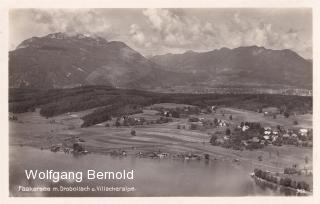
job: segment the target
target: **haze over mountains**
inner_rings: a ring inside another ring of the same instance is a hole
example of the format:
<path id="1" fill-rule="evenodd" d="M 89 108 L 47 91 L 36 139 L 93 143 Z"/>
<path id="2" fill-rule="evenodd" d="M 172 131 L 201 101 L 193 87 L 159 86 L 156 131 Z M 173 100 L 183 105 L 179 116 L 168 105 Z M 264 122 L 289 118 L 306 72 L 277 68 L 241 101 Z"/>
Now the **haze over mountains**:
<path id="1" fill-rule="evenodd" d="M 9 83 L 11 87 L 56 88 L 61 88 L 85 85 L 110 85 L 115 87 L 154 90 L 159 90 L 178 86 L 192 89 L 193 86 L 210 87 L 237 87 L 274 88 L 312 88 L 312 63 L 290 50 L 272 50 L 257 46 L 243 47 L 232 49 L 224 48 L 207 52 L 199 53 L 191 51 L 181 54 L 170 54 L 154 56 L 148 59 L 122 42 L 116 41 L 108 41 L 99 37 L 92 37 L 80 34 L 71 36 L 64 33 L 54 33 L 43 37 L 35 37 L 25 40 L 14 50 L 9 53 Z"/>

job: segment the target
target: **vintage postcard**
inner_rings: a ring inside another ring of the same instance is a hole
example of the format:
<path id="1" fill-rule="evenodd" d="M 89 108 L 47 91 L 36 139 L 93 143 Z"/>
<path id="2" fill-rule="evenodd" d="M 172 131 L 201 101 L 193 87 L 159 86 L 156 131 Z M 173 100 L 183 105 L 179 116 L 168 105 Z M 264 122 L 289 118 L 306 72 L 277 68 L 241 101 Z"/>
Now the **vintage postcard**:
<path id="1" fill-rule="evenodd" d="M 77 8 L 8 8 L 8 102 L 8 190 L 10 198 L 21 197 L 241 197 L 264 196 L 313 197 L 315 193 L 314 141 L 313 100 L 314 36 L 313 17 L 316 11 L 311 7 L 196 7 L 155 7 L 111 8 L 107 7 Z"/>

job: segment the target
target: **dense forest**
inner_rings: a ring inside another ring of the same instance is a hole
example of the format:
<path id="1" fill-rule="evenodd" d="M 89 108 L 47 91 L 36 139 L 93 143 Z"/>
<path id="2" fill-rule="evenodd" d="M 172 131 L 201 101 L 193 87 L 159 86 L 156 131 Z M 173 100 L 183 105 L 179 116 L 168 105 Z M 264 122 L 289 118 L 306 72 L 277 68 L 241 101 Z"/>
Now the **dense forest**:
<path id="1" fill-rule="evenodd" d="M 69 112 L 73 112 L 85 110 L 92 108 L 98 108 L 97 110 L 84 117 L 84 127 L 99 123 L 108 120 L 110 117 L 134 113 L 140 109 L 136 107 L 141 107 L 151 105 L 157 103 L 180 103 L 198 106 L 202 108 L 213 105 L 231 107 L 254 111 L 257 111 L 262 108 L 272 106 L 281 109 L 285 108 L 287 112 L 305 113 L 312 112 L 312 97 L 306 96 L 297 96 L 262 94 L 179 94 L 157 93 L 144 91 L 123 89 L 118 89 L 107 86 L 85 86 L 76 88 L 64 89 L 55 89 L 45 90 L 37 89 L 13 88 L 9 90 L 9 111 L 13 113 L 19 113 L 33 111 L 37 108 L 40 108 L 40 114 L 45 117 L 50 117 Z"/>

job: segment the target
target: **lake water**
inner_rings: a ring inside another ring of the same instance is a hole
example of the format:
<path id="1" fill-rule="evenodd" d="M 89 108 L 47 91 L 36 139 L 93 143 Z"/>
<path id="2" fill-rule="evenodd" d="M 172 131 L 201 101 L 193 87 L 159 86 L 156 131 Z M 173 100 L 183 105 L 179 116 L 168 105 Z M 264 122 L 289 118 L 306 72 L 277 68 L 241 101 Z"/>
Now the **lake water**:
<path id="1" fill-rule="evenodd" d="M 30 147 L 15 147 L 10 147 L 10 195 L 13 196 L 111 196 L 247 196 L 268 195 L 272 196 L 279 195 L 283 195 L 283 193 L 276 191 L 257 185 L 243 166 L 224 161 L 188 161 L 168 159 L 161 159 L 137 158 L 129 156 L 122 158 L 117 157 L 115 158 L 107 155 L 91 154 L 76 157 L 71 154 L 65 154 L 60 152 L 54 153 L 47 150 L 42 150 Z M 79 183 L 72 181 L 62 181 L 55 183 L 49 180 L 28 180 L 25 175 L 25 169 L 30 169 L 64 171 L 81 171 L 85 172 L 89 169 L 100 171 L 113 171 L 134 170 L 134 180 L 84 180 Z M 74 191 L 26 192 L 18 191 L 19 186 L 43 187 L 78 186 L 94 188 L 98 186 L 115 187 L 127 187 L 128 190 L 134 187 L 134 191 L 129 192 L 117 191 L 105 191 L 99 192 L 95 191 L 81 192 Z"/>

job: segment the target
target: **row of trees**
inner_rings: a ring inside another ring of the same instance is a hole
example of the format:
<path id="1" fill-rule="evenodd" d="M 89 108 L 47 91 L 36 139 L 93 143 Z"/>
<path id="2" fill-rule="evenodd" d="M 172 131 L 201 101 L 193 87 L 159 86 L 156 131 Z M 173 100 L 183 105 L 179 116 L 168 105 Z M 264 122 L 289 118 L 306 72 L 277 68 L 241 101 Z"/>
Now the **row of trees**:
<path id="1" fill-rule="evenodd" d="M 135 105 L 126 105 L 119 103 L 120 104 L 115 104 L 111 105 L 101 108 L 97 109 L 91 113 L 88 114 L 81 118 L 84 120 L 84 121 L 81 127 L 86 127 L 104 122 L 112 119 L 110 118 L 112 117 L 116 117 L 120 116 L 129 115 L 140 113 L 142 112 L 141 108 Z M 117 127 L 117 123 L 116 121 L 116 125 Z"/>
<path id="2" fill-rule="evenodd" d="M 260 169 L 254 169 L 254 173 L 256 177 L 260 178 L 273 183 L 281 185 L 286 187 L 290 187 L 296 189 L 304 189 L 302 190 L 310 191 L 310 185 L 307 183 L 303 181 L 298 181 L 298 182 L 288 177 L 282 178 L 282 177 L 280 178 L 272 175 L 270 172 L 264 171 Z"/>

